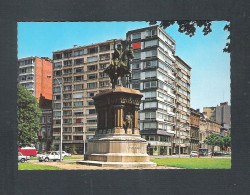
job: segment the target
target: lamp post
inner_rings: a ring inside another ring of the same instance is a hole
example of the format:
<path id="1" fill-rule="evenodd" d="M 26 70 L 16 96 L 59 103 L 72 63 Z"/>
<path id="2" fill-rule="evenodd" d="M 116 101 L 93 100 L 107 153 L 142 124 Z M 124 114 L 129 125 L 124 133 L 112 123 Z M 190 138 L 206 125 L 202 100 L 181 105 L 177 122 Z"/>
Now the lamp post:
<path id="1" fill-rule="evenodd" d="M 62 85 L 60 81 L 59 82 L 58 78 L 54 77 L 56 79 L 60 86 L 61 98 L 60 96 L 61 104 L 61 124 L 60 139 L 60 145 L 59 149 L 60 157 L 60 163 L 62 160 L 62 140 L 63 124 L 63 102 L 62 100 L 63 96 L 62 89 Z M 52 77 L 51 75 L 47 75 L 47 78 L 52 78 Z"/>

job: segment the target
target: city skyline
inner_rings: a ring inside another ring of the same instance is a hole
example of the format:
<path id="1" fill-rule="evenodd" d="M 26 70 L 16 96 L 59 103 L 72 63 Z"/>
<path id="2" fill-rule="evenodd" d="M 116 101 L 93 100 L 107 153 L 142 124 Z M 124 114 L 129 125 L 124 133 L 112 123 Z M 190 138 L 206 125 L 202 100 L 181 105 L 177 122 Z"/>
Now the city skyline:
<path id="1" fill-rule="evenodd" d="M 180 56 L 186 63 L 192 67 L 191 74 L 191 107 L 195 109 L 199 108 L 202 112 L 203 107 L 214 106 L 218 105 L 221 102 L 228 101 L 230 105 L 230 57 L 228 53 L 222 53 L 227 40 L 228 33 L 223 30 L 224 27 L 227 22 L 213 22 L 212 26 L 213 32 L 206 36 L 203 35 L 200 29 L 197 29 L 197 32 L 195 36 L 191 38 L 184 34 L 179 33 L 176 25 L 170 27 L 165 30 L 176 42 L 176 55 Z M 69 22 L 65 23 L 36 23 L 18 23 L 18 58 L 28 57 L 29 56 L 48 57 L 52 58 L 52 51 L 62 50 L 68 48 L 73 48 L 73 45 L 77 45 L 82 46 L 105 41 L 112 39 L 124 39 L 127 31 L 149 26 L 149 24 L 145 22 L 89 22 L 73 23 Z"/>

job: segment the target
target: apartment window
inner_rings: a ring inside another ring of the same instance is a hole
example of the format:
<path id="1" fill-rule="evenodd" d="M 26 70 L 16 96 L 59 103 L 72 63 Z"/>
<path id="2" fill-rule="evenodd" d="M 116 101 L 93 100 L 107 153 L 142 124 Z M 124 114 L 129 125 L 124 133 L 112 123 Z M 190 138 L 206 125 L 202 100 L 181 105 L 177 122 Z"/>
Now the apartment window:
<path id="1" fill-rule="evenodd" d="M 141 57 L 141 53 L 139 52 L 134 52 L 134 59 L 137 60 L 135 59 L 140 59 Z"/>
<path id="2" fill-rule="evenodd" d="M 72 116 L 72 111 L 64 111 L 63 114 L 63 116 Z"/>
<path id="3" fill-rule="evenodd" d="M 99 69 L 105 69 L 106 68 L 108 64 L 99 64 Z"/>
<path id="4" fill-rule="evenodd" d="M 65 69 L 64 72 L 64 74 L 72 74 L 72 69 Z"/>
<path id="5" fill-rule="evenodd" d="M 157 102 L 144 102 L 144 109 L 151 108 L 157 108 Z"/>
<path id="6" fill-rule="evenodd" d="M 51 116 L 47 116 L 47 123 L 51 123 Z"/>
<path id="7" fill-rule="evenodd" d="M 145 41 L 145 48 L 154 46 L 158 45 L 158 40 L 157 39 L 155 40 Z"/>
<path id="8" fill-rule="evenodd" d="M 57 79 L 53 79 L 53 83 L 56 85 L 60 84 L 62 80 L 63 79 L 59 78 Z"/>
<path id="9" fill-rule="evenodd" d="M 68 92 L 66 91 L 72 91 L 72 87 L 70 86 L 66 86 L 64 87 L 64 91 Z"/>
<path id="10" fill-rule="evenodd" d="M 72 60 L 66 60 L 68 61 L 64 61 L 64 66 L 72 66 Z"/>
<path id="11" fill-rule="evenodd" d="M 87 95 L 89 97 L 93 97 L 98 93 L 96 92 L 88 92 Z"/>
<path id="12" fill-rule="evenodd" d="M 84 72 L 84 68 L 82 67 L 78 67 L 80 68 L 74 68 L 74 73 L 80 73 Z"/>
<path id="13" fill-rule="evenodd" d="M 92 48 L 88 48 L 87 51 L 88 54 L 93 54 L 98 52 L 98 47 L 94 47 Z"/>
<path id="14" fill-rule="evenodd" d="M 53 64 L 54 68 L 58 68 L 62 67 L 62 62 L 57 62 Z"/>
<path id="15" fill-rule="evenodd" d="M 97 119 L 95 118 L 90 118 L 92 119 L 87 119 L 87 123 L 96 123 L 97 121 Z"/>
<path id="16" fill-rule="evenodd" d="M 132 79 L 140 79 L 140 72 L 133 72 L 132 77 Z"/>
<path id="17" fill-rule="evenodd" d="M 157 50 L 153 50 L 149 51 L 146 51 L 145 54 L 146 58 L 148 58 L 153 57 L 157 55 Z"/>
<path id="18" fill-rule="evenodd" d="M 61 59 L 62 59 L 62 54 L 61 53 L 59 54 L 54 54 L 53 57 L 54 60 Z"/>
<path id="19" fill-rule="evenodd" d="M 47 137 L 50 138 L 51 138 L 51 128 L 49 127 L 47 127 Z"/>
<path id="20" fill-rule="evenodd" d="M 87 83 L 87 88 L 90 89 L 97 88 L 97 82 L 93 83 Z"/>
<path id="21" fill-rule="evenodd" d="M 95 79 L 97 79 L 97 74 L 88 74 L 87 76 L 88 80 Z"/>
<path id="22" fill-rule="evenodd" d="M 45 124 L 46 117 L 44 116 L 42 116 L 41 119 L 41 123 L 44 124 Z"/>
<path id="23" fill-rule="evenodd" d="M 135 70 L 136 69 L 140 69 L 140 64 L 138 63 L 133 63 L 132 65 L 132 69 Z"/>
<path id="24" fill-rule="evenodd" d="M 84 50 L 76 50 L 78 51 L 74 51 L 74 56 L 80 56 L 84 54 Z"/>
<path id="25" fill-rule="evenodd" d="M 64 108 L 71 108 L 72 106 L 72 102 L 64 102 L 63 105 Z"/>
<path id="26" fill-rule="evenodd" d="M 83 93 L 75 93 L 74 95 L 73 93 L 73 98 L 76 99 L 82 99 L 83 97 Z"/>
<path id="27" fill-rule="evenodd" d="M 66 77 L 68 78 L 64 78 L 64 83 L 71 83 L 72 81 L 72 77 Z"/>
<path id="28" fill-rule="evenodd" d="M 63 95 L 63 99 L 67 100 L 65 99 L 71 99 L 72 98 L 71 94 L 65 94 Z"/>
<path id="29" fill-rule="evenodd" d="M 165 62 L 171 65 L 172 65 L 172 60 L 162 52 L 160 50 L 159 52 L 159 57 Z"/>
<path id="30" fill-rule="evenodd" d="M 144 69 L 145 68 L 156 67 L 157 65 L 157 60 L 152 60 L 154 61 L 150 60 L 152 61 L 147 61 L 143 62 Z"/>
<path id="31" fill-rule="evenodd" d="M 97 62 L 98 60 L 98 56 L 95 56 L 91 57 L 87 57 L 87 62 L 89 63 L 93 62 Z"/>
<path id="32" fill-rule="evenodd" d="M 75 76 L 74 79 L 75 82 L 80 82 L 84 80 L 83 77 L 84 76 Z"/>
<path id="33" fill-rule="evenodd" d="M 100 55 L 100 60 L 102 61 L 111 59 L 110 58 L 110 54 L 102 54 L 104 55 Z"/>
<path id="34" fill-rule="evenodd" d="M 72 132 L 72 131 L 71 127 L 64 127 L 63 130 L 63 132 L 69 133 Z"/>
<path id="35" fill-rule="evenodd" d="M 148 119 L 156 119 L 156 112 L 145 112 L 145 118 Z"/>
<path id="36" fill-rule="evenodd" d="M 87 114 L 96 114 L 96 110 L 94 109 L 89 109 L 88 111 L 87 109 Z"/>
<path id="37" fill-rule="evenodd" d="M 79 65 L 84 63 L 84 58 L 79 58 L 81 59 L 75 59 L 74 61 L 74 65 Z"/>
<path id="38" fill-rule="evenodd" d="M 146 32 L 146 36 L 152 36 L 157 35 L 157 30 L 155 29 L 151 29 L 153 30 L 147 30 Z"/>
<path id="39" fill-rule="evenodd" d="M 83 140 L 83 136 L 74 136 L 73 139 L 76 140 Z"/>
<path id="40" fill-rule="evenodd" d="M 166 52 L 170 55 L 171 53 L 172 55 L 172 52 L 169 46 L 164 43 L 163 41 L 159 41 L 159 46 Z"/>
<path id="41" fill-rule="evenodd" d="M 83 105 L 83 101 L 78 101 L 80 102 L 74 102 L 74 107 L 82 107 Z"/>
<path id="42" fill-rule="evenodd" d="M 54 71 L 54 76 L 61 76 L 62 75 L 62 71 L 60 70 L 58 71 Z"/>
<path id="43" fill-rule="evenodd" d="M 90 106 L 94 105 L 94 101 L 89 101 L 88 100 L 87 105 Z"/>
<path id="44" fill-rule="evenodd" d="M 140 89 L 140 83 L 132 83 L 132 88 L 135 89 Z"/>
<path id="45" fill-rule="evenodd" d="M 61 120 L 54 120 L 54 123 L 52 124 L 56 125 L 61 124 Z"/>
<path id="46" fill-rule="evenodd" d="M 157 128 L 157 123 L 155 122 L 144 122 L 144 129 L 153 129 Z"/>
<path id="47" fill-rule="evenodd" d="M 74 132 L 83 132 L 83 127 L 74 127 Z"/>
<path id="48" fill-rule="evenodd" d="M 110 49 L 110 44 L 106 44 L 108 45 L 101 45 L 100 47 L 100 51 L 99 52 L 109 51 Z"/>
<path id="49" fill-rule="evenodd" d="M 144 89 L 153 88 L 153 87 L 157 87 L 157 81 L 147 81 L 149 82 L 144 82 Z"/>
<path id="50" fill-rule="evenodd" d="M 91 66 L 87 66 L 87 71 L 96 71 L 97 69 L 97 65 L 93 65 Z"/>
<path id="51" fill-rule="evenodd" d="M 141 33 L 135 33 L 137 34 L 132 34 L 132 40 L 141 39 Z"/>
<path id="52" fill-rule="evenodd" d="M 100 74 L 99 72 L 99 78 L 107 78 L 109 76 L 105 73 L 101 72 Z"/>
<path id="53" fill-rule="evenodd" d="M 54 95 L 53 98 L 53 100 L 60 100 L 60 98 L 61 100 L 60 95 Z"/>
<path id="54" fill-rule="evenodd" d="M 75 110 L 73 111 L 75 116 L 83 116 L 83 110 Z"/>
<path id="55" fill-rule="evenodd" d="M 83 89 L 83 84 L 77 84 L 79 85 L 74 85 L 74 89 L 75 91 Z"/>
<path id="56" fill-rule="evenodd" d="M 64 52 L 64 58 L 70 58 L 72 56 L 72 52 Z"/>
<path id="57" fill-rule="evenodd" d="M 145 72 L 145 78 L 151 78 L 156 77 L 156 71 L 149 71 Z"/>
<path id="58" fill-rule="evenodd" d="M 156 92 L 155 91 L 152 91 L 148 92 L 144 92 L 144 95 L 145 99 L 157 98 L 156 97 Z"/>
<path id="59" fill-rule="evenodd" d="M 61 112 L 59 111 L 54 111 L 53 114 L 54 117 L 60 117 L 61 116 Z"/>
<path id="60" fill-rule="evenodd" d="M 54 93 L 56 93 L 61 91 L 60 87 L 54 87 L 53 89 Z"/>
<path id="61" fill-rule="evenodd" d="M 95 132 L 96 130 L 96 128 L 89 127 L 87 131 L 90 132 Z"/>
<path id="62" fill-rule="evenodd" d="M 100 81 L 99 83 L 99 87 L 109 87 L 109 81 Z"/>
<path id="63" fill-rule="evenodd" d="M 59 103 L 54 103 L 54 108 L 56 109 L 60 109 L 61 108 L 61 104 Z"/>

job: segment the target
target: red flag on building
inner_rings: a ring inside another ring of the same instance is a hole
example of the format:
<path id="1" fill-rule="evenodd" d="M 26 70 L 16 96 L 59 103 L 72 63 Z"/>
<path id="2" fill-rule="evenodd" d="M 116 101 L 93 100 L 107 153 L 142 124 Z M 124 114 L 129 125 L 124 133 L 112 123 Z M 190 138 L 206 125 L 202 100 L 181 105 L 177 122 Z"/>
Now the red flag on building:
<path id="1" fill-rule="evenodd" d="M 132 48 L 135 49 L 141 48 L 141 42 L 137 43 L 132 44 Z"/>

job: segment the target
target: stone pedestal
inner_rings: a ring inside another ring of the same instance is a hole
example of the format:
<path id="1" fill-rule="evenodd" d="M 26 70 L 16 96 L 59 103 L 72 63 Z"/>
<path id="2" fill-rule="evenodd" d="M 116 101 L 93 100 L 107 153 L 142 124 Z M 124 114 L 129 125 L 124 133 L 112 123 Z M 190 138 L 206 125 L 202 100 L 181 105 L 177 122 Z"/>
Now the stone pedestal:
<path id="1" fill-rule="evenodd" d="M 141 138 L 138 127 L 138 111 L 142 96 L 143 96 L 139 91 L 122 87 L 119 87 L 105 91 L 97 95 L 93 98 L 97 112 L 98 121 L 97 130 L 94 137 L 88 141 L 88 146 L 86 154 L 83 161 L 77 163 L 101 166 L 130 167 L 149 167 L 156 166 L 156 164 L 149 161 L 149 157 L 146 152 L 147 143 L 145 139 Z"/>

